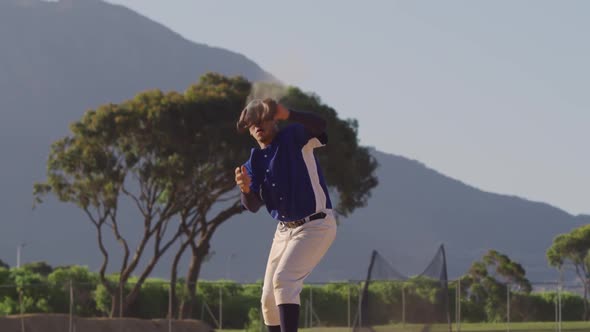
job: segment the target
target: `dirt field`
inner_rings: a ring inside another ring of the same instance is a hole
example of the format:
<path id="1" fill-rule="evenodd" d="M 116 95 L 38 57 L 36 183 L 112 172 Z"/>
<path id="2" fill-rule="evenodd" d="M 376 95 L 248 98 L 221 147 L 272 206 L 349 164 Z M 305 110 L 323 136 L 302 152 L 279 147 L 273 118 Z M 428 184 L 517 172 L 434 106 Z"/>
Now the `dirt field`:
<path id="1" fill-rule="evenodd" d="M 117 319 L 93 318 L 80 318 L 74 317 L 72 321 L 72 332 L 168 332 L 168 320 L 145 320 L 129 318 Z M 70 332 L 70 321 L 68 315 L 54 314 L 48 315 L 44 313 L 39 315 L 10 316 L 4 317 L 0 317 L 0 331 L 5 332 L 23 332 L 23 323 L 25 332 Z M 183 321 L 172 321 L 172 327 L 174 332 L 211 332 L 214 330 L 203 322 L 194 320 L 187 320 Z"/>

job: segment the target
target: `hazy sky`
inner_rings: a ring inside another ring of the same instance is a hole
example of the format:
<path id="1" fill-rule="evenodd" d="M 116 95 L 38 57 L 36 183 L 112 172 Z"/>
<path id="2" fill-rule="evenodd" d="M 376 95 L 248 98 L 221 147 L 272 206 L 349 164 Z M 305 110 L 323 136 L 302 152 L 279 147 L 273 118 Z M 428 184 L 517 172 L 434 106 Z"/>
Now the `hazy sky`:
<path id="1" fill-rule="evenodd" d="M 170 28 L 190 40 L 242 53 L 286 83 L 314 92 L 338 111 L 341 117 L 358 119 L 361 143 L 375 147 L 379 150 L 416 159 L 445 174 L 487 191 L 515 195 L 552 204 L 572 213 L 590 213 L 590 38 L 590 1 L 336 1 L 275 1 L 109 0 L 128 7 Z"/>

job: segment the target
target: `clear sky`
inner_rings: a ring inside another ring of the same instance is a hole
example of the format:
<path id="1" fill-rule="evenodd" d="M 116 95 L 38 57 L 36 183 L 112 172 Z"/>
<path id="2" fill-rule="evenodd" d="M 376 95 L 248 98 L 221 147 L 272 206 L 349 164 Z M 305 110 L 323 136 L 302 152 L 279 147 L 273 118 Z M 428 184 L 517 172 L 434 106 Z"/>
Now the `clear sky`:
<path id="1" fill-rule="evenodd" d="M 343 117 L 358 119 L 361 144 L 421 161 L 431 168 L 484 190 L 547 202 L 574 214 L 590 212 L 590 1 L 500 1 L 352 1 L 322 0 L 284 1 L 108 0 L 123 5 L 165 25 L 190 40 L 242 53 L 284 82 L 317 94 Z"/>

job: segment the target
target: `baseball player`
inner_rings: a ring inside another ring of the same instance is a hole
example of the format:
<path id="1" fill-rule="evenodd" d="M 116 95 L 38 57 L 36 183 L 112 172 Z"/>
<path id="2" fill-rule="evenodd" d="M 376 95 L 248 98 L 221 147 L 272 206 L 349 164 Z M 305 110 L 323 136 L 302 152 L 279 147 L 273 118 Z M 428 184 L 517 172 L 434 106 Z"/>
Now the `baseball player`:
<path id="1" fill-rule="evenodd" d="M 330 247 L 335 238 L 337 228 L 328 191 L 322 172 L 314 155 L 314 149 L 327 144 L 326 121 L 313 114 L 290 110 L 271 99 L 255 99 L 249 103 L 242 112 L 237 127 L 240 132 L 248 131 L 258 144 L 259 148 L 252 148 L 249 160 L 243 165 L 235 169 L 235 180 L 241 191 L 241 202 L 248 211 L 256 212 L 264 204 L 271 216 L 278 221 L 266 267 L 261 300 L 263 317 L 269 332 L 297 332 L 299 318 L 300 296 L 304 279 L 309 275 Z M 279 130 L 277 122 L 287 120 L 293 122 Z"/>

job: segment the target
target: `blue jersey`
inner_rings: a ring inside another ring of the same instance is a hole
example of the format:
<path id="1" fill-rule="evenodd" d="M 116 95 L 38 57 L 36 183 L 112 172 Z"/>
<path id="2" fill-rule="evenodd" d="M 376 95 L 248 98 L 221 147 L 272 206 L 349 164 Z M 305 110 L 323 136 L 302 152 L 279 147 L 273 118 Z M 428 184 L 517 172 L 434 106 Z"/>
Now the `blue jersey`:
<path id="1" fill-rule="evenodd" d="M 251 179 L 250 190 L 261 198 L 270 214 L 275 219 L 281 221 L 292 221 L 304 218 L 315 213 L 332 207 L 326 184 L 320 167 L 314 154 L 314 149 L 323 146 L 327 143 L 327 135 L 324 133 L 317 137 L 312 137 L 301 123 L 293 123 L 279 131 L 271 143 L 263 149 L 253 147 L 249 160 L 244 164 Z"/>

